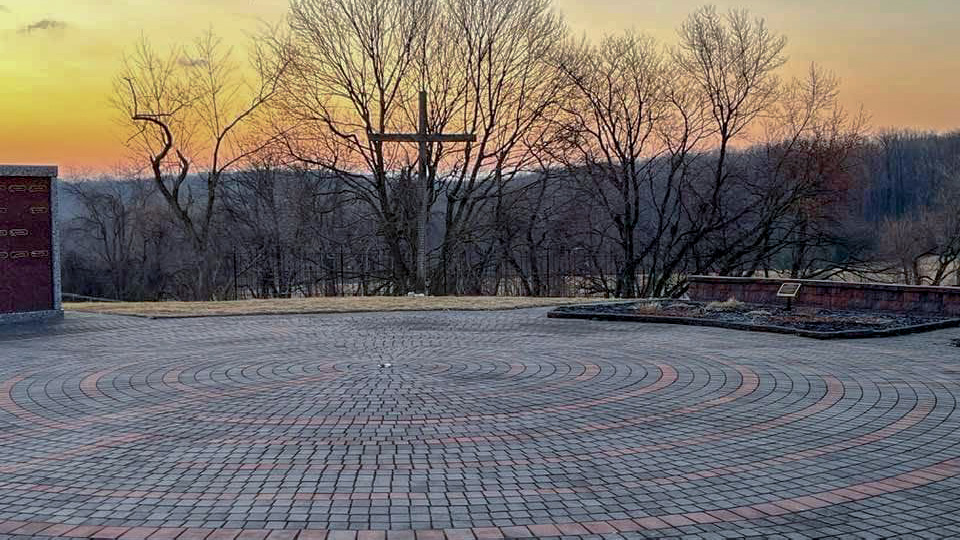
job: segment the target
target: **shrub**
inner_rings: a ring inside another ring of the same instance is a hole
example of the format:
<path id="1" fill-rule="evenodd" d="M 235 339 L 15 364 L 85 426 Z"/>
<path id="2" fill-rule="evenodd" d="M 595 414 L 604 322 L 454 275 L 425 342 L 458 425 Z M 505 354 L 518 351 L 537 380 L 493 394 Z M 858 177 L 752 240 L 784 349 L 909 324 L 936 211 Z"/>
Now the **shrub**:
<path id="1" fill-rule="evenodd" d="M 706 307 L 708 311 L 736 311 L 744 307 L 744 303 L 739 301 L 732 297 L 727 300 L 722 302 L 716 301 L 708 303 Z"/>

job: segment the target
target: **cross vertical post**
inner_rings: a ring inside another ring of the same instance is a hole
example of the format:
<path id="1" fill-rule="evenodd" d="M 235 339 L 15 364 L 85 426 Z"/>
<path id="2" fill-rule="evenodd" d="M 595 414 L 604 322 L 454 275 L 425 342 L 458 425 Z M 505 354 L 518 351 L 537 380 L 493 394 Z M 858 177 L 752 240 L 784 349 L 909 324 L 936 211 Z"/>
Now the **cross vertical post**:
<path id="1" fill-rule="evenodd" d="M 428 132 L 427 111 L 427 92 L 422 90 L 419 93 L 419 120 L 418 133 L 421 137 L 419 144 L 419 183 L 421 190 L 421 207 L 419 211 L 417 227 L 418 241 L 417 264 L 417 287 L 424 295 L 428 294 L 429 286 L 426 270 L 427 225 L 428 225 L 430 202 L 430 188 L 428 181 L 427 163 L 428 159 L 428 149 L 426 137 Z"/>
<path id="2" fill-rule="evenodd" d="M 368 137 L 371 142 L 418 142 L 418 181 L 421 192 L 421 204 L 418 210 L 417 237 L 416 286 L 418 291 L 427 294 L 429 290 L 426 265 L 426 252 L 427 244 L 426 239 L 430 205 L 430 189 L 428 173 L 429 143 L 456 142 L 473 142 L 477 139 L 474 134 L 446 134 L 429 132 L 427 104 L 427 91 L 421 90 L 418 97 L 418 129 L 416 133 L 379 133 L 369 132 Z"/>

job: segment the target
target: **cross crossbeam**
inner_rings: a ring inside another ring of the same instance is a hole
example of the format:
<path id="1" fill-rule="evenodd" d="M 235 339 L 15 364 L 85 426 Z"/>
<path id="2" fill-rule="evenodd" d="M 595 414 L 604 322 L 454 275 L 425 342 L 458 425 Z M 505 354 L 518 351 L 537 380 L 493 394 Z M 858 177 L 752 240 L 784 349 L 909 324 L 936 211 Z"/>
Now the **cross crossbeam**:
<path id="1" fill-rule="evenodd" d="M 452 134 L 430 133 L 428 128 L 427 95 L 426 91 L 420 91 L 419 96 L 419 108 L 418 129 L 417 133 L 378 133 L 372 132 L 368 133 L 369 140 L 376 142 L 418 142 L 421 150 L 420 156 L 425 157 L 426 144 L 432 142 L 473 142 L 477 139 L 474 134 Z"/>
<path id="2" fill-rule="evenodd" d="M 418 133 L 371 133 L 369 136 L 370 140 L 376 142 L 415 142 L 419 143 L 440 142 L 475 142 L 476 138 L 473 134 L 428 134 L 425 136 Z"/>

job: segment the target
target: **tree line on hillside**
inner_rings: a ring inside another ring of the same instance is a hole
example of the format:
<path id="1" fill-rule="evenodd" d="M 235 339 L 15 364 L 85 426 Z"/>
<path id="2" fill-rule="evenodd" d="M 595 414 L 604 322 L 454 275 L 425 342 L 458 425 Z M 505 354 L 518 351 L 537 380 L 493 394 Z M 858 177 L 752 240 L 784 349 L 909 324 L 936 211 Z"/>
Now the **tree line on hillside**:
<path id="1" fill-rule="evenodd" d="M 846 112 L 838 103 L 839 79 L 814 65 L 797 79 L 783 79 L 786 39 L 747 11 L 700 8 L 683 21 L 672 48 L 633 31 L 594 40 L 572 37 L 549 0 L 294 0 L 284 25 L 265 31 L 252 42 L 248 65 L 210 31 L 189 45 L 160 52 L 144 39 L 129 53 L 115 82 L 114 101 L 128 131 L 132 171 L 120 179 L 71 183 L 67 191 L 76 215 L 65 241 L 64 286 L 68 292 L 125 299 L 191 299 L 336 294 L 583 294 L 625 297 L 681 295 L 688 274 L 781 275 L 807 278 L 891 272 L 910 283 L 944 283 L 956 277 L 960 229 L 955 209 L 960 136 L 891 131 L 868 136 L 863 114 Z M 371 141 L 369 134 L 415 130 L 418 91 L 427 90 L 431 133 L 475 133 L 475 143 L 431 143 L 426 156 L 426 182 L 419 182 L 416 145 Z M 424 248 L 430 262 L 422 272 L 415 261 Z"/>

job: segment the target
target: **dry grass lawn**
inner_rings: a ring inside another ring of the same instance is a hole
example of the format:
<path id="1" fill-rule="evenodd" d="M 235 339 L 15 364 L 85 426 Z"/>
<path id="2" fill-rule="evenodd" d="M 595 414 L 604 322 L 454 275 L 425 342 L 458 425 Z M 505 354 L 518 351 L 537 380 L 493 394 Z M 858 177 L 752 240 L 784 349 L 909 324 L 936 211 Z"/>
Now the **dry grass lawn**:
<path id="1" fill-rule="evenodd" d="M 301 314 L 391 311 L 466 310 L 499 310 L 598 302 L 604 300 L 596 298 L 544 298 L 522 297 L 378 297 L 318 297 L 314 298 L 195 302 L 122 302 L 112 303 L 82 302 L 64 303 L 64 310 L 73 311 L 157 318 L 200 317 L 280 314 Z"/>

